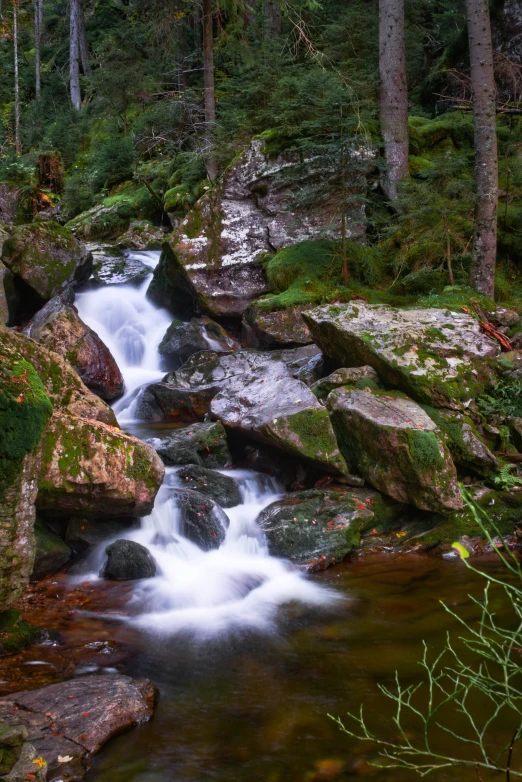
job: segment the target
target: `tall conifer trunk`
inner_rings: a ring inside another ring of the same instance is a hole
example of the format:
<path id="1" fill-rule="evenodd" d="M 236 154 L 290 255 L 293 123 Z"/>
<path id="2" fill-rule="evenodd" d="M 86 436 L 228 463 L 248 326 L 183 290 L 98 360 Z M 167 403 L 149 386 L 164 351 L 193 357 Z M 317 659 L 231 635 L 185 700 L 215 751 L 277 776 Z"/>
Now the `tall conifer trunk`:
<path id="1" fill-rule="evenodd" d="M 79 41 L 80 55 L 82 67 L 82 70 L 85 76 L 90 76 L 91 72 L 85 27 L 85 21 L 84 8 L 82 0 L 79 0 L 79 24 L 78 29 Z"/>
<path id="2" fill-rule="evenodd" d="M 213 44 L 213 0 L 203 0 L 203 45 L 204 67 L 204 101 L 207 148 L 207 173 L 210 180 L 214 181 L 217 175 L 217 167 L 213 152 L 214 144 L 215 118 L 215 94 L 214 71 Z"/>
<path id="3" fill-rule="evenodd" d="M 15 104 L 15 146 L 16 154 L 20 155 L 22 153 L 22 149 L 20 131 L 20 106 L 19 83 L 19 71 L 18 48 L 18 0 L 14 0 L 13 5 L 13 22 L 14 50 Z"/>
<path id="4" fill-rule="evenodd" d="M 272 39 L 276 39 L 280 37 L 281 33 L 281 9 L 280 0 L 264 0 L 264 9 L 265 29 L 267 38 Z"/>
<path id="5" fill-rule="evenodd" d="M 80 0 L 70 0 L 70 39 L 69 37 L 70 51 L 69 76 L 71 102 L 74 109 L 79 110 L 81 105 L 80 74 L 80 58 L 79 35 Z"/>
<path id="6" fill-rule="evenodd" d="M 34 0 L 34 28 L 35 50 L 35 87 L 36 97 L 39 98 L 41 90 L 41 41 L 43 25 L 43 0 Z"/>
<path id="7" fill-rule="evenodd" d="M 496 92 L 493 61 L 493 52 L 488 0 L 466 0 L 466 5 L 470 58 L 474 124 L 475 170 L 476 198 L 470 285 L 481 293 L 493 299 L 494 289 L 497 239 L 498 173 L 498 162 L 496 124 Z"/>
<path id="8" fill-rule="evenodd" d="M 408 101 L 405 60 L 404 19 L 404 0 L 379 0 L 379 48 L 380 90 L 380 121 L 386 161 L 386 170 L 382 178 L 382 187 L 389 199 L 395 201 L 398 196 L 398 182 L 408 176 Z"/>

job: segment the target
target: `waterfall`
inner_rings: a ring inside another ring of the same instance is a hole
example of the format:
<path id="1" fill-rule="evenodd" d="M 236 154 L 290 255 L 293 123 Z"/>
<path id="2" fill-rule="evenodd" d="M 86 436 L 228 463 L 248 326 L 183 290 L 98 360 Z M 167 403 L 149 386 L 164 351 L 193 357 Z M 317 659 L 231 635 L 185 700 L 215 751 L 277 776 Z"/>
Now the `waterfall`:
<path id="1" fill-rule="evenodd" d="M 278 610 L 283 605 L 293 601 L 315 606 L 332 603 L 338 598 L 336 593 L 307 580 L 303 574 L 287 562 L 269 555 L 265 539 L 255 520 L 262 509 L 279 498 L 282 490 L 275 479 L 247 470 L 220 470 L 237 481 L 243 503 L 226 510 L 229 522 L 224 541 L 219 548 L 205 552 L 181 534 L 180 510 L 172 488 L 178 485 L 176 468 L 166 468 L 165 481 L 158 494 L 153 512 L 141 521 L 140 528 L 127 531 L 123 536 L 147 547 L 158 564 L 158 575 L 154 578 L 136 582 L 123 619 L 153 634 L 167 636 L 183 631 L 204 638 L 237 628 L 251 628 L 266 632 L 274 629 Z M 104 341 L 118 363 L 126 384 L 125 396 L 113 405 L 120 424 L 131 423 L 138 393 L 142 387 L 164 377 L 157 347 L 172 319 L 167 312 L 153 305 L 146 297 L 150 277 L 138 287 L 125 284 L 111 285 L 80 293 L 76 302 L 81 317 Z M 94 549 L 87 558 L 78 578 L 97 580 L 105 558 L 105 549 L 112 538 Z M 159 260 L 159 252 L 130 253 L 153 268 Z"/>

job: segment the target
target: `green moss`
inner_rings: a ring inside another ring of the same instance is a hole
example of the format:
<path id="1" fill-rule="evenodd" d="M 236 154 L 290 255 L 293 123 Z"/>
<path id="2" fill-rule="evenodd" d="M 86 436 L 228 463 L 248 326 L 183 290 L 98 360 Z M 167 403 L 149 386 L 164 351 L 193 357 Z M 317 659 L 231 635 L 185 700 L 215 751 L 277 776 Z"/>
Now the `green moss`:
<path id="1" fill-rule="evenodd" d="M 17 653 L 37 640 L 42 636 L 43 632 L 40 628 L 30 625 L 22 619 L 19 611 L 11 609 L 0 613 L 0 656 L 8 655 Z"/>

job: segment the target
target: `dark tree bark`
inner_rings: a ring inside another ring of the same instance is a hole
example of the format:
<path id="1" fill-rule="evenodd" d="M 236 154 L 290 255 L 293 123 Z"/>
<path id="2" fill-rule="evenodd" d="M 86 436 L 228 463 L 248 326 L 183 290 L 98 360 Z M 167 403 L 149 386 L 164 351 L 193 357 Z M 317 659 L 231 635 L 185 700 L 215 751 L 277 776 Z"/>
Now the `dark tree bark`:
<path id="1" fill-rule="evenodd" d="M 207 173 L 210 180 L 214 181 L 217 175 L 217 167 L 213 152 L 214 148 L 214 141 L 215 119 L 216 114 L 215 103 L 214 65 L 213 48 L 213 0 L 203 0 L 203 46 L 204 68 L 204 101 L 207 149 Z"/>
<path id="2" fill-rule="evenodd" d="M 82 69 L 85 76 L 90 76 L 91 72 L 85 27 L 84 7 L 82 0 L 79 1 L 79 21 L 78 30 L 80 54 Z"/>
<path id="3" fill-rule="evenodd" d="M 398 182 L 408 176 L 408 100 L 405 59 L 404 22 L 404 0 L 379 0 L 379 48 L 380 90 L 380 121 L 385 153 L 386 169 L 382 178 L 382 187 L 389 200 L 395 201 L 398 196 Z"/>
<path id="4" fill-rule="evenodd" d="M 496 90 L 494 77 L 493 52 L 488 0 L 466 0 L 467 21 L 469 42 L 474 124 L 475 172 L 476 198 L 470 285 L 482 294 L 494 299 L 494 289 L 497 237 L 498 173 L 498 162 L 496 124 Z"/>
<path id="5" fill-rule="evenodd" d="M 20 155 L 22 153 L 22 149 L 20 131 L 20 107 L 19 84 L 19 70 L 18 47 L 18 0 L 14 0 L 13 5 L 13 25 L 14 47 L 14 62 L 15 94 L 15 146 L 16 154 Z"/>
<path id="6" fill-rule="evenodd" d="M 34 27 L 35 49 L 35 87 L 36 97 L 39 98 L 41 90 L 41 41 L 43 26 L 43 0 L 34 0 Z"/>
<path id="7" fill-rule="evenodd" d="M 69 72 L 70 94 L 71 102 L 74 109 L 79 110 L 81 105 L 80 74 L 79 18 L 80 14 L 80 0 L 70 0 L 70 55 Z"/>
<path id="8" fill-rule="evenodd" d="M 280 37 L 281 33 L 281 9 L 280 0 L 264 0 L 265 35 L 270 39 L 276 39 Z"/>

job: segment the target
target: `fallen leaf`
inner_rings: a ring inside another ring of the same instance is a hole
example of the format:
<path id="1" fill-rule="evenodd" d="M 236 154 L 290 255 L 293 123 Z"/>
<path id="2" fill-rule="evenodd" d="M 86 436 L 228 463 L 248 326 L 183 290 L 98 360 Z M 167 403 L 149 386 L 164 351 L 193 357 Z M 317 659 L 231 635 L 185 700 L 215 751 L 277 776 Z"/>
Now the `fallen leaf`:
<path id="1" fill-rule="evenodd" d="M 57 759 L 59 763 L 64 763 L 69 762 L 74 759 L 73 758 L 73 757 L 68 755 L 62 756 L 58 755 L 58 757 Z"/>
<path id="2" fill-rule="evenodd" d="M 84 717 L 88 717 L 90 714 L 90 712 L 85 712 L 80 716 Z"/>
<path id="3" fill-rule="evenodd" d="M 452 548 L 456 550 L 459 555 L 460 559 L 465 559 L 469 558 L 470 554 L 468 550 L 459 542 L 455 542 L 453 543 L 452 544 Z"/>

